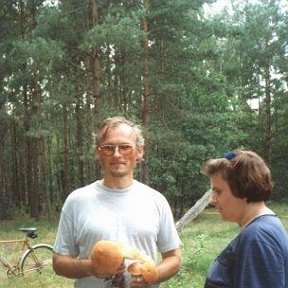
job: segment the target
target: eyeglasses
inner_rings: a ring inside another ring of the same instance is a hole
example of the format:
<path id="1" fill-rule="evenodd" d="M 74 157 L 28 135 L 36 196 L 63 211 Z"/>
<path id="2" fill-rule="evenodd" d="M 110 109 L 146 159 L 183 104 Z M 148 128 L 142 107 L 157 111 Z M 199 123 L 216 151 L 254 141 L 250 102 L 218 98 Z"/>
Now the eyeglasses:
<path id="1" fill-rule="evenodd" d="M 135 147 L 129 144 L 125 144 L 113 145 L 108 144 L 110 145 L 104 145 L 97 147 L 98 151 L 100 151 L 103 155 L 107 156 L 111 156 L 115 153 L 115 149 L 118 148 L 118 152 L 122 155 L 127 155 L 131 154 L 133 150 Z"/>

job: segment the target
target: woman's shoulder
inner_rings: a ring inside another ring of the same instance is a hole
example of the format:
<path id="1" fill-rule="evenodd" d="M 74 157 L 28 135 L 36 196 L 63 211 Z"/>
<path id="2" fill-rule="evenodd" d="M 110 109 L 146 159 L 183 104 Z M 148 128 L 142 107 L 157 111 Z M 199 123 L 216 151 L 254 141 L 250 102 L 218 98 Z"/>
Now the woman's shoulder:
<path id="1" fill-rule="evenodd" d="M 259 245 L 266 243 L 276 242 L 279 243 L 283 243 L 288 246 L 288 237 L 287 233 L 278 216 L 273 214 L 269 214 L 260 216 L 255 219 L 247 226 L 241 231 L 240 236 L 241 239 L 248 243 L 253 241 Z"/>

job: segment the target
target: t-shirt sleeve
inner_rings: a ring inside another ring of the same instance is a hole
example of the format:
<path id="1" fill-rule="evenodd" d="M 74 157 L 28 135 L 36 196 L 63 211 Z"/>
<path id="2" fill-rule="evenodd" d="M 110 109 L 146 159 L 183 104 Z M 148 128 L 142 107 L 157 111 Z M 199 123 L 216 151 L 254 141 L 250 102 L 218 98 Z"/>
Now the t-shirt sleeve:
<path id="1" fill-rule="evenodd" d="M 67 255 L 75 257 L 77 257 L 79 253 L 76 245 L 74 239 L 75 239 L 74 234 L 75 229 L 74 228 L 74 220 L 72 216 L 72 212 L 73 206 L 71 200 L 69 196 L 63 206 L 61 214 L 56 237 L 53 247 L 53 251 L 59 254 L 63 255 Z"/>
<path id="2" fill-rule="evenodd" d="M 157 241 L 157 245 L 160 252 L 165 252 L 179 248 L 181 242 L 175 225 L 173 215 L 170 207 L 167 200 L 163 197 L 164 199 L 162 205 L 160 223 L 158 236 Z"/>

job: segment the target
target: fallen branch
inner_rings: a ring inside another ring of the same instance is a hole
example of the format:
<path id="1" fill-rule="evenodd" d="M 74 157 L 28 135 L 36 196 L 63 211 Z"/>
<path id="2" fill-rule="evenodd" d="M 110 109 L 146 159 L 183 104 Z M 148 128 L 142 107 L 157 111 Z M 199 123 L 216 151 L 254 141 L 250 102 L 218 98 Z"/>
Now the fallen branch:
<path id="1" fill-rule="evenodd" d="M 211 189 L 209 189 L 195 204 L 195 205 L 188 210 L 178 222 L 176 222 L 176 229 L 179 231 L 181 231 L 188 223 L 194 219 L 206 208 L 209 203 L 210 193 L 211 195 Z"/>

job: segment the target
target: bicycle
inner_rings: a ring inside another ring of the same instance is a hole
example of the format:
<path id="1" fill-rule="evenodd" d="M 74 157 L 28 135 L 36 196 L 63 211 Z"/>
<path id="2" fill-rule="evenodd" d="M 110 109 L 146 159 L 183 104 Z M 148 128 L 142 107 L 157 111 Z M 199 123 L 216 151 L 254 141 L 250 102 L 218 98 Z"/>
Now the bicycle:
<path id="1" fill-rule="evenodd" d="M 19 230 L 25 233 L 24 239 L 14 240 L 4 240 L 0 241 L 0 245 L 5 244 L 22 243 L 22 248 L 19 254 L 18 260 L 14 263 L 9 262 L 9 260 L 5 259 L 3 255 L 0 254 L 0 261 L 7 270 L 7 276 L 13 275 L 17 276 L 19 275 L 23 275 L 29 272 L 36 272 L 41 273 L 45 271 L 45 269 L 52 269 L 52 255 L 53 249 L 51 245 L 45 244 L 37 244 L 33 246 L 29 243 L 29 238 L 34 239 L 39 235 L 36 234 L 37 228 L 33 227 L 28 228 L 19 228 Z"/>

